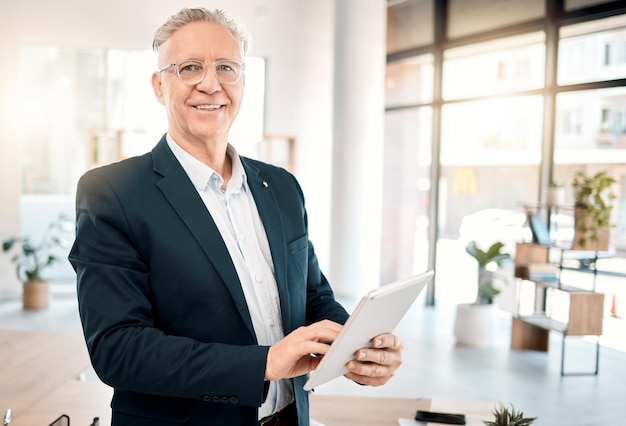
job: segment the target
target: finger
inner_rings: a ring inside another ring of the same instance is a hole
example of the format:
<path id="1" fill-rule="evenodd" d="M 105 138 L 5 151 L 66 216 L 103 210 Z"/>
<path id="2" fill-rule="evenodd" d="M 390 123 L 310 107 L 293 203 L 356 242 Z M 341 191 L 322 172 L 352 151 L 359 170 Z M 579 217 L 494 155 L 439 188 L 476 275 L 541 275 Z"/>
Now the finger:
<path id="1" fill-rule="evenodd" d="M 375 378 L 384 377 L 391 374 L 391 369 L 384 365 L 373 363 L 350 361 L 347 365 L 349 372 L 357 376 L 367 377 L 371 378 Z"/>
<path id="2" fill-rule="evenodd" d="M 367 362 L 389 366 L 398 365 L 402 364 L 402 353 L 399 351 L 394 351 L 386 349 L 372 349 L 364 348 L 359 350 L 355 354 L 355 359 L 361 362 Z"/>
<path id="3" fill-rule="evenodd" d="M 327 353 L 332 342 L 336 338 L 342 327 L 340 324 L 329 321 L 322 321 L 305 327 L 300 327 L 293 331 L 280 341 L 270 347 L 266 363 L 266 380 L 277 380 L 281 378 L 290 377 L 307 373 L 313 369 L 308 367 L 311 364 L 309 359 L 312 354 L 319 354 L 323 355 Z M 315 368 L 316 366 L 319 361 L 315 361 Z"/>
<path id="4" fill-rule="evenodd" d="M 324 320 L 308 326 L 300 327 L 289 334 L 288 337 L 297 338 L 300 340 L 323 341 L 331 343 L 337 337 L 343 326 L 339 324 L 328 320 Z"/>
<path id="5" fill-rule="evenodd" d="M 370 363 L 382 365 L 391 365 L 398 364 L 401 359 L 397 353 L 385 350 L 373 349 L 360 349 L 355 355 L 356 360 L 362 363 Z"/>
<path id="6" fill-rule="evenodd" d="M 372 339 L 371 343 L 374 348 L 387 348 L 392 350 L 399 351 L 403 350 L 404 345 L 402 340 L 397 336 L 391 333 L 388 333 L 377 336 Z"/>

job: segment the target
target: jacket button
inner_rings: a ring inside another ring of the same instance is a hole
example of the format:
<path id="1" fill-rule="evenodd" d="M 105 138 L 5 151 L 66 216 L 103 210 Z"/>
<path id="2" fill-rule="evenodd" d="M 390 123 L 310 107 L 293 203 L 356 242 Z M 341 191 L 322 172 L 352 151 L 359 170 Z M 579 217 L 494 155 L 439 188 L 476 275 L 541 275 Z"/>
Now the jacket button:
<path id="1" fill-rule="evenodd" d="M 234 397 L 230 397 L 230 403 L 234 404 L 238 404 L 239 403 L 239 399 L 238 398 L 233 396 Z"/>
<path id="2" fill-rule="evenodd" d="M 220 403 L 221 399 L 219 396 L 213 396 L 212 398 L 212 402 L 216 403 Z"/>
<path id="3" fill-rule="evenodd" d="M 204 395 L 201 397 L 204 402 L 210 402 L 211 400 L 211 396 L 207 395 Z"/>
<path id="4" fill-rule="evenodd" d="M 222 396 L 224 397 L 221 397 L 221 401 L 219 402 L 224 403 L 228 403 L 230 399 L 230 398 L 226 396 Z"/>

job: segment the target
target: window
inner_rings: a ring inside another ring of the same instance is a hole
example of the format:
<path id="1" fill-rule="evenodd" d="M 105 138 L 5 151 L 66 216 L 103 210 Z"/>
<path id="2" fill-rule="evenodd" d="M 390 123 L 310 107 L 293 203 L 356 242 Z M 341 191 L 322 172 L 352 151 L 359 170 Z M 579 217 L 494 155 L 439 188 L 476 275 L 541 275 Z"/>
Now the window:
<path id="1" fill-rule="evenodd" d="M 482 246 L 501 239 L 512 252 L 516 242 L 529 240 L 530 234 L 525 227 L 524 203 L 535 203 L 545 198 L 548 179 L 568 186 L 575 171 L 582 168 L 591 172 L 607 168 L 618 182 L 615 189 L 620 195 L 614 212 L 616 216 L 615 243 L 618 248 L 626 247 L 626 202 L 623 197 L 626 180 L 626 99 L 622 80 L 626 75 L 626 15 L 616 1 L 582 0 L 548 1 L 542 0 L 447 0 L 446 37 L 438 43 L 421 47 L 389 45 L 386 87 L 385 189 L 396 193 L 385 195 L 385 226 L 392 224 L 383 236 L 383 272 L 405 269 L 410 256 L 416 265 L 419 257 L 428 255 L 417 242 L 422 234 L 415 223 L 428 223 L 426 230 L 437 224 L 436 261 L 436 299 L 457 302 L 472 301 L 476 294 L 463 283 L 476 268 L 464 251 L 465 244 L 474 238 Z M 422 178 L 414 161 L 427 153 L 420 129 L 424 129 L 424 117 L 416 111 L 427 107 L 433 117 L 432 150 L 439 155 L 431 159 L 430 167 L 436 169 L 440 182 L 435 186 Z M 427 186 L 439 201 L 422 220 L 418 203 Z M 555 21 L 545 21 L 545 13 L 548 5 L 556 8 Z M 412 191 L 400 183 L 403 178 L 411 185 L 420 181 Z M 428 55 L 438 59 L 443 54 L 442 70 Z M 548 50 L 558 42 L 558 58 Z M 552 84 L 551 70 L 556 70 L 556 85 Z M 436 22 L 433 34 L 439 33 L 441 22 Z M 392 231 L 396 223 L 407 232 Z M 402 2 L 389 1 L 391 17 L 392 8 Z"/>
<path id="2" fill-rule="evenodd" d="M 620 15 L 615 17 L 568 26 L 561 28 L 561 39 L 559 45 L 558 72 L 558 83 L 562 85 L 621 78 L 626 75 L 626 61 L 620 59 L 625 54 L 618 54 L 617 47 L 626 45 L 626 15 Z"/>
<path id="3" fill-rule="evenodd" d="M 431 54 L 413 57 L 387 64 L 385 87 L 386 91 L 385 100 L 387 107 L 395 107 L 415 105 L 423 103 L 428 103 L 432 102 L 433 92 L 433 56 Z"/>
<path id="4" fill-rule="evenodd" d="M 392 0 L 388 2 L 387 17 L 387 52 L 391 53 L 429 44 L 433 43 L 433 0 Z"/>
<path id="5" fill-rule="evenodd" d="M 545 0 L 449 0 L 449 6 L 448 37 L 452 39 L 489 30 L 506 27 L 519 23 L 543 17 L 545 9 Z"/>
<path id="6" fill-rule="evenodd" d="M 383 199 L 381 257 L 381 282 L 389 282 L 427 269 L 430 196 L 430 173 L 432 162 L 431 144 L 432 132 L 432 107 L 422 107 L 420 108 L 406 108 L 388 112 L 385 121 L 385 137 L 383 179 Z"/>
<path id="7" fill-rule="evenodd" d="M 22 48 L 20 89 L 21 143 L 23 147 L 23 194 L 72 194 L 79 177 L 89 168 L 149 151 L 167 129 L 164 108 L 155 98 L 150 81 L 156 62 L 155 54 L 149 50 L 131 50 L 92 48 L 75 48 L 52 46 L 29 46 Z M 263 119 L 265 63 L 262 58 L 248 57 L 246 61 L 246 92 L 238 120 L 231 130 L 231 141 L 238 144 L 238 150 L 249 155 L 254 152 L 254 144 L 261 140 L 263 132 Z"/>
<path id="8" fill-rule="evenodd" d="M 543 33 L 532 33 L 527 35 L 508 38 L 451 49 L 445 52 L 443 93 L 445 99 L 454 99 L 478 96 L 484 96 L 538 88 L 542 87 L 544 78 L 545 48 Z"/>
<path id="9" fill-rule="evenodd" d="M 557 127 L 555 137 L 555 162 L 562 164 L 574 164 L 583 165 L 591 163 L 607 164 L 617 162 L 626 163 L 626 88 L 612 88 L 606 89 L 568 92 L 560 94 L 557 98 Z"/>

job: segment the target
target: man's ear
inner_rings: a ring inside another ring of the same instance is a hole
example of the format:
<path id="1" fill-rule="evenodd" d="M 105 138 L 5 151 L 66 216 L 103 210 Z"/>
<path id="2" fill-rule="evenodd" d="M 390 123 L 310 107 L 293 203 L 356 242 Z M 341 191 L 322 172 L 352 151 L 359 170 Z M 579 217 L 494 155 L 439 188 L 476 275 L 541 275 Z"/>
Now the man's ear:
<path id="1" fill-rule="evenodd" d="M 160 103 L 164 105 L 165 104 L 164 99 L 164 97 L 162 87 L 162 77 L 161 73 L 155 71 L 152 75 L 152 79 L 151 80 L 154 93 L 157 99 Z"/>

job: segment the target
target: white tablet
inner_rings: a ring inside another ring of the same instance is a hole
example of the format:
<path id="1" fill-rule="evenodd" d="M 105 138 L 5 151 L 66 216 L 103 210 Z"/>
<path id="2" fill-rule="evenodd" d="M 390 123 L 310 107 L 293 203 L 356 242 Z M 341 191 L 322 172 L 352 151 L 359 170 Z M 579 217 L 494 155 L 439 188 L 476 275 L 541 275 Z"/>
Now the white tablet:
<path id="1" fill-rule="evenodd" d="M 388 284 L 371 291 L 364 295 L 325 355 L 315 371 L 311 372 L 309 378 L 304 387 L 307 391 L 347 373 L 346 363 L 352 360 L 357 350 L 366 347 L 371 347 L 370 340 L 377 336 L 394 330 L 425 286 L 429 283 L 435 273 L 431 270 L 421 274 Z"/>

